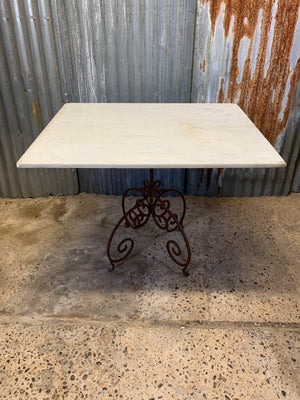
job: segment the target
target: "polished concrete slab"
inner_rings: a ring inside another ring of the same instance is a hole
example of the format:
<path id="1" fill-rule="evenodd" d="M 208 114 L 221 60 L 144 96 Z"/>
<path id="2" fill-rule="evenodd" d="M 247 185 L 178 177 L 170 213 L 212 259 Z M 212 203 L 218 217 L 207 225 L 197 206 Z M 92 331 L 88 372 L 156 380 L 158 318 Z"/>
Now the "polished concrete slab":
<path id="1" fill-rule="evenodd" d="M 33 199 L 0 199 L 0 287 L 1 293 L 0 316 L 0 393 L 3 399 L 174 399 L 300 399 L 300 314 L 299 309 L 300 245 L 300 195 L 294 194 L 287 197 L 251 198 L 209 198 L 187 197 L 186 233 L 190 240 L 192 255 L 189 277 L 184 277 L 179 267 L 170 260 L 165 249 L 167 235 L 150 223 L 137 233 L 123 227 L 124 234 L 132 234 L 137 243 L 130 258 L 112 272 L 108 272 L 109 262 L 106 255 L 107 238 L 120 215 L 120 197 L 85 194 L 76 196 Z M 170 198 L 176 208 L 179 199 Z"/>

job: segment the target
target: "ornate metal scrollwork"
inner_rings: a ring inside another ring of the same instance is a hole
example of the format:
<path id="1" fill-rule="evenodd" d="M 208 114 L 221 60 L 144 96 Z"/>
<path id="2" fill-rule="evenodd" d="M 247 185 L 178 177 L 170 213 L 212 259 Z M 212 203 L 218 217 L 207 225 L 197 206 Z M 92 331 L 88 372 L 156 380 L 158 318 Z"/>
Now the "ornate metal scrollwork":
<path id="1" fill-rule="evenodd" d="M 111 270 L 115 269 L 115 264 L 124 260 L 131 252 L 134 246 L 134 242 L 132 238 L 128 237 L 122 240 L 117 247 L 117 251 L 120 256 L 116 257 L 111 257 L 111 246 L 114 236 L 121 225 L 125 222 L 126 226 L 136 230 L 140 228 L 146 224 L 151 216 L 156 225 L 161 229 L 170 232 L 176 231 L 180 232 L 185 244 L 187 256 L 185 260 L 181 261 L 182 253 L 182 249 L 178 242 L 174 240 L 169 240 L 166 245 L 167 250 L 169 255 L 174 262 L 183 267 L 183 274 L 188 275 L 187 269 L 191 258 L 191 252 L 188 240 L 183 229 L 183 221 L 186 211 L 186 203 L 183 194 L 175 189 L 160 189 L 161 181 L 159 180 L 153 181 L 153 169 L 150 169 L 150 180 L 143 180 L 144 188 L 131 188 L 127 189 L 122 198 L 122 207 L 123 215 L 113 230 L 109 239 L 107 247 L 107 254 L 111 264 Z M 177 194 L 182 198 L 182 210 L 180 219 L 178 221 L 178 216 L 170 210 L 170 201 L 164 198 L 165 195 L 173 192 Z M 126 211 L 126 198 L 130 192 L 136 192 L 142 196 L 135 201 L 135 204 Z"/>
<path id="2" fill-rule="evenodd" d="M 124 215 L 119 221 L 113 230 L 110 237 L 107 247 L 107 254 L 111 264 L 110 272 L 111 271 L 115 268 L 115 263 L 117 263 L 123 261 L 131 252 L 134 246 L 134 242 L 132 238 L 126 238 L 121 241 L 117 246 L 117 250 L 120 255 L 119 257 L 112 257 L 111 254 L 111 248 L 112 240 L 119 227 L 125 219 Z"/>

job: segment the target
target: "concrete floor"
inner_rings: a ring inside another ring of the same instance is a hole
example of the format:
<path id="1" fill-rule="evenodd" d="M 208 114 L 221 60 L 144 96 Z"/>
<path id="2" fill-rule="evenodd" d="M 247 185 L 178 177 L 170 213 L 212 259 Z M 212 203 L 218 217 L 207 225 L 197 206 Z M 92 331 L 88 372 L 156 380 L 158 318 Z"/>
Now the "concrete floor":
<path id="1" fill-rule="evenodd" d="M 185 227 L 192 249 L 190 276 L 184 277 L 179 267 L 170 260 L 164 246 L 168 236 L 151 224 L 133 234 L 137 244 L 130 258 L 112 272 L 107 272 L 109 263 L 106 254 L 107 239 L 120 214 L 120 197 L 81 194 L 77 196 L 30 199 L 0 199 L 0 288 L 1 292 L 0 319 L 0 399 L 189 399 L 214 399 L 231 400 L 254 399 L 300 399 L 300 314 L 299 310 L 300 272 L 300 195 L 294 194 L 287 197 L 253 198 L 207 198 L 187 197 L 188 206 Z M 176 209 L 179 200 L 173 199 Z M 122 228 L 126 234 L 131 230 Z"/>

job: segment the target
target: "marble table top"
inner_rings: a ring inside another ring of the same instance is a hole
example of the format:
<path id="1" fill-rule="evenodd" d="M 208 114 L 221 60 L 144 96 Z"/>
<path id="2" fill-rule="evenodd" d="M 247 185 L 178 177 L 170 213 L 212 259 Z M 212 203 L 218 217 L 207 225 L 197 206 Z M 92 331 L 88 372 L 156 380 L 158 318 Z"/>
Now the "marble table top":
<path id="1" fill-rule="evenodd" d="M 129 103 L 67 103 L 58 112 L 16 164 L 21 168 L 136 168 L 196 168 L 285 167 L 285 162 L 237 104 L 161 103 Z"/>

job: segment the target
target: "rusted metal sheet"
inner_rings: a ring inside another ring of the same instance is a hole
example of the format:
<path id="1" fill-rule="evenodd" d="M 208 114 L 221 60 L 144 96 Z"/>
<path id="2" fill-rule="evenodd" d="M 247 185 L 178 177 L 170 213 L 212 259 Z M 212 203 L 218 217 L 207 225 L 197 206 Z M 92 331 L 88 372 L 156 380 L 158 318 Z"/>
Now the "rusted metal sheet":
<path id="1" fill-rule="evenodd" d="M 298 146 L 292 122 L 299 117 L 299 103 L 292 101 L 295 96 L 300 68 L 300 43 L 299 0 L 268 0 L 264 1 L 256 0 L 246 2 L 238 0 L 199 0 L 198 4 L 194 59 L 192 101 L 201 102 L 235 102 L 240 106 L 271 143 L 282 153 L 286 153 L 285 149 L 291 141 Z M 261 170 L 242 170 L 190 171 L 187 185 L 190 189 L 189 193 L 240 195 L 287 194 L 295 164 L 295 154 L 300 148 L 294 150 L 284 156 L 289 165 L 285 171 Z M 289 182 L 279 183 L 280 179 L 289 179 Z"/>

